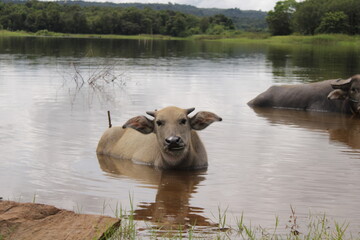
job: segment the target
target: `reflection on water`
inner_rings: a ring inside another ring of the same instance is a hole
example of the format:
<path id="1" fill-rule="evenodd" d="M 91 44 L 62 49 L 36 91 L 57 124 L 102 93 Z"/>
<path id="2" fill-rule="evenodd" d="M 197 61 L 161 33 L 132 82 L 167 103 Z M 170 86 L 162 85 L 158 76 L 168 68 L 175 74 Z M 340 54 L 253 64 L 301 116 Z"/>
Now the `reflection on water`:
<path id="1" fill-rule="evenodd" d="M 360 71 L 360 50 L 355 48 L 277 46 L 197 41 L 155 41 L 83 39 L 21 38 L 0 38 L 0 153 L 0 183 L 0 196 L 5 199 L 32 201 L 35 195 L 36 201 L 86 213 L 113 215 L 117 203 L 130 210 L 129 194 L 133 195 L 136 218 L 147 222 L 154 228 L 183 224 L 187 227 L 195 222 L 207 229 L 213 229 L 219 209 L 228 209 L 228 225 L 236 225 L 235 219 L 244 214 L 245 219 L 266 228 L 274 226 L 275 216 L 280 216 L 279 228 L 284 232 L 290 213 L 290 203 L 295 209 L 300 223 L 305 221 L 309 213 L 326 215 L 337 220 L 350 222 L 349 230 L 360 230 L 360 201 L 360 184 L 359 118 L 326 113 L 309 113 L 279 110 L 251 109 L 246 103 L 273 84 L 307 82 L 317 80 L 352 76 Z M 121 125 L 130 118 L 154 109 L 170 105 L 215 112 L 225 119 L 222 123 L 199 132 L 208 154 L 209 166 L 206 172 L 161 172 L 147 167 L 129 164 L 112 159 L 97 159 L 95 151 L 98 140 L 108 125 L 107 110 L 111 111 L 113 125 Z M 93 70 L 113 66 L 113 75 L 126 74 L 125 85 L 119 87 L 104 85 L 105 97 L 98 96 L 84 87 L 73 96 L 77 89 L 72 79 L 64 82 L 64 77 L 74 77 L 73 62 L 84 76 L 92 75 Z"/>
<path id="2" fill-rule="evenodd" d="M 360 60 L 358 54 L 358 50 L 355 46 L 351 46 L 342 48 L 331 48 L 327 46 L 312 45 L 308 45 L 293 47 L 279 45 L 270 47 L 267 54 L 267 58 L 272 64 L 274 76 L 282 79 L 281 80 L 275 81 L 280 83 L 293 82 L 295 78 L 297 82 L 314 82 L 322 80 L 340 78 L 346 78 L 345 72 L 354 73 L 359 73 Z"/>
<path id="3" fill-rule="evenodd" d="M 201 207 L 191 206 L 190 201 L 193 194 L 196 194 L 198 185 L 205 180 L 206 171 L 165 171 L 157 170 L 151 167 L 142 165 L 134 164 L 127 160 L 116 159 L 102 155 L 97 155 L 101 169 L 106 172 L 120 176 L 132 179 L 155 188 L 157 191 L 154 200 L 147 202 L 141 202 L 136 208 L 134 215 L 135 220 L 149 221 L 156 225 L 158 229 L 165 230 L 171 230 L 178 229 L 180 224 L 184 230 L 185 230 L 195 225 L 200 226 L 217 226 L 209 220 L 202 216 L 204 209 Z"/>
<path id="4" fill-rule="evenodd" d="M 360 120 L 355 116 L 338 114 L 322 112 L 309 112 L 289 110 L 278 109 L 268 108 L 254 108 L 255 113 L 260 117 L 264 118 L 272 124 L 282 124 L 289 125 L 315 131 L 320 130 L 328 133 L 331 141 L 340 142 L 345 144 L 350 147 L 354 149 L 360 149 Z"/>
<path id="5" fill-rule="evenodd" d="M 256 52 L 264 52 L 266 47 L 257 45 L 237 46 L 235 49 L 233 44 L 224 44 L 215 42 L 191 41 L 138 40 L 97 39 L 54 38 L 14 37 L 8 38 L 0 38 L 0 54 L 20 54 L 16 57 L 27 57 L 36 58 L 42 56 L 69 57 L 71 58 L 94 57 L 102 57 L 111 58 L 115 57 L 130 58 L 162 58 L 181 57 L 190 58 L 203 57 L 208 58 L 237 57 L 240 55 L 250 55 Z"/>

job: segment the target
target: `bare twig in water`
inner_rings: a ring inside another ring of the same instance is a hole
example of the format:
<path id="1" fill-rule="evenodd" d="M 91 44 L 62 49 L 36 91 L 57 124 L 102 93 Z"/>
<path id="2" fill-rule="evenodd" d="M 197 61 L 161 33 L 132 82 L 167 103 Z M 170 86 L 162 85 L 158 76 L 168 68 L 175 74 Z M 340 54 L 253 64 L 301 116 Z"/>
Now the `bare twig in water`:
<path id="1" fill-rule="evenodd" d="M 72 62 L 71 61 L 71 65 L 75 71 L 73 78 L 73 80 L 74 80 L 76 84 L 76 88 L 79 89 L 81 89 L 83 86 L 85 82 L 84 78 L 83 78 L 75 64 Z M 79 84 L 79 80 L 80 78 L 81 82 Z"/>
<path id="2" fill-rule="evenodd" d="M 88 69 L 90 70 L 88 75 L 85 79 L 79 68 L 76 64 L 72 63 L 72 66 L 75 72 L 73 78 L 77 86 L 77 88 L 82 88 L 84 84 L 85 83 L 86 83 L 95 90 L 102 91 L 107 84 L 112 84 L 120 86 L 123 86 L 127 84 L 124 80 L 124 73 L 116 74 L 115 73 L 115 64 L 109 65 L 104 65 L 94 69 Z"/>
<path id="3" fill-rule="evenodd" d="M 112 126 L 111 120 L 110 111 L 107 111 L 108 115 L 109 128 L 113 127 Z"/>
<path id="4" fill-rule="evenodd" d="M 71 98 L 72 105 L 80 93 L 84 94 L 84 90 L 88 90 L 89 104 L 91 104 L 93 97 L 96 96 L 100 102 L 113 102 L 115 98 L 116 92 L 112 90 L 116 87 L 122 88 L 126 86 L 128 79 L 124 71 L 119 73 L 115 68 L 119 64 L 112 63 L 114 64 L 102 63 L 103 64 L 95 63 L 90 63 L 86 68 L 84 65 L 80 66 L 73 62 L 70 65 L 72 71 L 61 71 L 64 81 L 63 86 L 71 84 L 75 84 L 75 86 L 69 88 L 69 94 Z M 64 72 L 68 74 L 64 75 Z"/>

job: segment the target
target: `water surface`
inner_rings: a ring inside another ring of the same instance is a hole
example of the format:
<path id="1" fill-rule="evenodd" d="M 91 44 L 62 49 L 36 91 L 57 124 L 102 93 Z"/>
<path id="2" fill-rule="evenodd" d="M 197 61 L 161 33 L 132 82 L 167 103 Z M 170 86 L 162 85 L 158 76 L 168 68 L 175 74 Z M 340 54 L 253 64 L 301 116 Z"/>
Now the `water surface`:
<path id="1" fill-rule="evenodd" d="M 276 215 L 280 218 L 279 228 L 284 231 L 293 206 L 300 221 L 305 221 L 309 214 L 324 214 L 338 221 L 348 221 L 355 234 L 360 227 L 359 199 L 360 191 L 360 119 L 328 113 L 310 113 L 280 110 L 251 109 L 245 103 L 273 84 L 296 84 L 350 76 L 360 72 L 360 50 L 355 48 L 340 48 L 312 46 L 298 47 L 182 41 L 157 41 L 81 39 L 15 38 L 0 38 L 0 153 L 0 197 L 23 202 L 33 200 L 84 213 L 104 214 L 114 216 L 118 205 L 130 210 L 132 200 L 136 218 L 163 228 L 181 225 L 188 227 L 195 222 L 203 227 L 204 232 L 217 226 L 218 209 L 227 211 L 229 224 L 236 224 L 236 219 L 243 213 L 246 221 L 268 228 L 274 225 Z M 95 151 L 99 138 L 108 125 L 106 111 L 111 110 L 113 125 L 121 125 L 130 118 L 170 105 L 214 112 L 223 118 L 223 122 L 215 123 L 199 133 L 208 152 L 209 164 L 208 170 L 192 172 L 163 172 L 110 158 L 97 158 Z M 108 81 L 116 77 L 110 84 L 91 85 L 81 82 L 102 73 L 105 69 L 108 74 L 104 79 Z"/>

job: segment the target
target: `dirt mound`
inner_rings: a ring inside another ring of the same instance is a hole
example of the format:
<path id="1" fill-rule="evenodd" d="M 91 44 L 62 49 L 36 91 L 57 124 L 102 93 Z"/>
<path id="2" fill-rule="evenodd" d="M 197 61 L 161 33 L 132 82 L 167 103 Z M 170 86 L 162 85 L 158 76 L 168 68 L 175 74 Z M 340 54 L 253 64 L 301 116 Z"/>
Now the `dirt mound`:
<path id="1" fill-rule="evenodd" d="M 49 239 L 53 240 L 60 239 L 67 239 L 71 240 L 78 239 L 98 239 L 103 237 L 106 230 L 117 226 L 121 223 L 119 219 L 104 216 L 81 214 L 77 214 L 73 212 L 42 204 L 24 203 L 18 203 L 10 201 L 0 201 L 0 239 Z"/>

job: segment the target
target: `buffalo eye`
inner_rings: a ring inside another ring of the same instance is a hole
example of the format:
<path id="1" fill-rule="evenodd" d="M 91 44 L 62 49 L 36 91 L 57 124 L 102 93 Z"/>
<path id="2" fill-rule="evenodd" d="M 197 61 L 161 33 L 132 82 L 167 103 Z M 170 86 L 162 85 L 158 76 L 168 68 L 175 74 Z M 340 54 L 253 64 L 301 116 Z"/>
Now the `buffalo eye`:
<path id="1" fill-rule="evenodd" d="M 181 119 L 180 122 L 180 124 L 185 125 L 187 121 L 186 119 Z"/>
<path id="2" fill-rule="evenodd" d="M 162 126 L 164 124 L 163 121 L 159 120 L 156 121 L 157 126 Z"/>
<path id="3" fill-rule="evenodd" d="M 356 92 L 356 89 L 355 88 L 351 88 L 351 92 L 354 93 Z"/>

